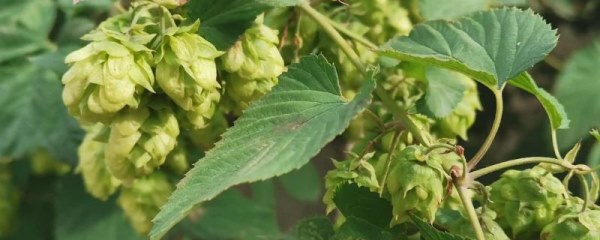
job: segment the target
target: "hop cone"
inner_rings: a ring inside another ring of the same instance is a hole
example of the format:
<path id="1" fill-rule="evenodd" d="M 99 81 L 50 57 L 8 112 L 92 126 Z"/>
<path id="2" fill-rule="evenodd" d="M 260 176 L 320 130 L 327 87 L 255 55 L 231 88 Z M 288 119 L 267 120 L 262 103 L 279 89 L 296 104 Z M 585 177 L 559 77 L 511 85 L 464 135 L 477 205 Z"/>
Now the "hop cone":
<path id="1" fill-rule="evenodd" d="M 394 161 L 385 185 L 391 197 L 394 217 L 392 221 L 392 225 L 405 222 L 409 219 L 408 212 L 411 212 L 422 218 L 432 222 L 434 221 L 436 212 L 441 204 L 444 197 L 444 193 L 446 181 L 440 161 L 436 155 L 424 155 L 426 148 L 419 146 L 411 145 L 402 150 Z"/>
<path id="2" fill-rule="evenodd" d="M 166 176 L 160 172 L 156 172 L 146 177 L 137 179 L 136 179 L 130 187 L 124 187 L 118 199 L 118 203 L 124 211 L 131 224 L 138 233 L 145 235 L 148 233 L 152 226 L 151 220 L 159 212 L 159 208 L 166 202 L 173 189 Z"/>
<path id="3" fill-rule="evenodd" d="M 176 8 L 182 6 L 188 2 L 188 0 L 150 0 L 153 2 L 163 6 L 170 9 Z"/>
<path id="4" fill-rule="evenodd" d="M 206 126 L 209 119 L 213 116 L 217 104 L 220 98 L 219 88 L 220 86 L 216 79 L 217 75 L 216 67 L 214 59 L 222 54 L 208 41 L 196 34 L 199 27 L 199 21 L 190 26 L 177 28 L 172 30 L 172 34 L 165 36 L 165 40 L 159 50 L 156 71 L 156 80 L 161 89 L 183 110 L 186 119 L 195 128 L 202 128 Z"/>
<path id="5" fill-rule="evenodd" d="M 521 171 L 514 170 L 510 170 L 503 173 L 500 179 L 490 185 L 491 189 L 490 203 L 489 207 L 498 213 L 498 222 L 504 227 L 509 227 L 512 231 L 512 235 L 521 239 L 533 239 L 541 231 L 544 226 L 548 224 L 554 219 L 556 210 L 565 201 L 562 194 L 566 192 L 560 180 L 539 167 L 534 168 Z"/>
<path id="6" fill-rule="evenodd" d="M 406 9 L 402 8 L 397 1 L 383 0 L 359 0 L 352 3 L 351 8 L 351 12 L 364 24 L 370 28 L 366 35 L 373 41 L 378 44 L 382 44 L 389 39 L 397 35 L 408 35 L 408 34 L 412 28 L 412 24 L 409 18 L 409 13 Z"/>
<path id="7" fill-rule="evenodd" d="M 380 188 L 374 167 L 370 164 L 368 160 L 373 157 L 373 153 L 367 153 L 361 159 L 357 158 L 338 162 L 334 161 L 335 168 L 327 173 L 325 177 L 325 185 L 326 191 L 324 195 L 323 200 L 327 207 L 327 213 L 329 213 L 335 209 L 335 204 L 333 199 L 338 188 L 342 185 L 349 183 L 355 183 L 360 187 L 367 187 L 372 191 L 376 191 Z"/>
<path id="8" fill-rule="evenodd" d="M 110 134 L 106 148 L 106 163 L 112 175 L 121 180 L 129 180 L 137 176 L 147 175 L 164 163 L 167 156 L 174 148 L 176 144 L 176 139 L 179 134 L 179 128 L 177 120 L 173 112 L 169 106 L 159 106 L 137 109 L 128 109 L 121 112 L 114 120 L 110 127 Z"/>
<path id="9" fill-rule="evenodd" d="M 184 147 L 181 144 L 178 144 L 174 149 L 167 157 L 166 161 L 166 165 L 170 170 L 176 174 L 181 175 L 185 174 L 185 173 L 190 167 L 188 160 L 187 152 L 186 152 Z M 183 142 L 181 141 L 178 142 L 181 143 Z"/>
<path id="10" fill-rule="evenodd" d="M 106 165 L 105 154 L 106 142 L 101 139 L 104 132 L 109 130 L 101 124 L 97 124 L 89 130 L 78 149 L 79 159 L 79 164 L 78 168 L 82 176 L 87 191 L 93 196 L 104 201 L 115 192 L 121 184 L 119 180 L 112 176 Z"/>
<path id="11" fill-rule="evenodd" d="M 262 16 L 257 19 L 252 27 L 245 32 L 241 39 L 232 46 L 225 54 L 222 58 L 222 67 L 229 73 L 225 76 L 227 101 L 226 106 L 231 110 L 239 113 L 243 109 L 247 108 L 250 102 L 259 98 L 271 90 L 278 82 L 277 78 L 284 70 L 284 61 L 278 49 L 279 38 L 276 31 L 263 24 Z"/>
<path id="12" fill-rule="evenodd" d="M 498 223 L 494 221 L 496 214 L 492 211 L 488 209 L 485 213 L 479 215 L 479 221 L 481 225 L 486 240 L 510 240 L 510 239 L 503 230 Z M 470 225 L 470 221 L 466 218 L 460 215 L 460 219 L 453 219 L 444 223 L 444 224 L 450 232 L 475 239 L 476 237 L 475 233 Z"/>
<path id="13" fill-rule="evenodd" d="M 580 203 L 561 209 L 560 214 L 549 224 L 544 227 L 540 235 L 540 240 L 593 240 L 600 239 L 600 210 L 593 210 L 587 209 L 581 213 L 582 204 Z"/>
<path id="14" fill-rule="evenodd" d="M 56 175 L 60 176 L 65 174 L 70 171 L 69 165 L 59 160 L 52 157 L 48 151 L 44 149 L 38 149 L 32 154 L 31 159 L 31 165 L 33 173 L 39 175 Z"/>
<path id="15" fill-rule="evenodd" d="M 470 79 L 465 77 L 461 78 L 466 87 L 463 99 L 459 103 L 450 115 L 442 119 L 438 120 L 434 128 L 441 137 L 453 138 L 458 136 L 466 140 L 467 138 L 467 131 L 475 121 L 477 111 L 482 109 L 478 94 L 476 83 Z"/>
<path id="16" fill-rule="evenodd" d="M 16 188 L 13 186 L 11 173 L 8 165 L 4 163 L 0 163 L 0 237 L 6 236 L 12 229 L 14 223 L 16 219 L 17 215 L 19 200 L 19 196 Z"/>

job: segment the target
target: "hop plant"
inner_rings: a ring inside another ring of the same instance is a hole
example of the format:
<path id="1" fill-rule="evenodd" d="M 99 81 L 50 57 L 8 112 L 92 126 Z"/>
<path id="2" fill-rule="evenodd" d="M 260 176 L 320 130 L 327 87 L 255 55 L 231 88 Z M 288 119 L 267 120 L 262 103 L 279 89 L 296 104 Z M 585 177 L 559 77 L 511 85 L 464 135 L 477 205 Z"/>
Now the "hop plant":
<path id="1" fill-rule="evenodd" d="M 486 240 L 510 240 L 499 224 L 495 221 L 496 213 L 488 209 L 483 213 L 479 213 L 479 221 L 481 224 L 484 235 Z M 472 227 L 464 227 L 470 225 L 469 220 L 466 218 L 461 216 L 459 220 L 453 219 L 450 221 L 445 222 L 445 226 L 448 228 L 449 232 L 457 234 L 475 239 L 475 234 Z"/>
<path id="2" fill-rule="evenodd" d="M 188 156 L 186 151 L 184 147 L 181 145 L 181 141 L 178 141 L 178 144 L 174 149 L 167 157 L 166 161 L 166 165 L 170 170 L 176 174 L 180 175 L 184 175 L 185 173 L 190 167 L 188 160 Z"/>
<path id="3" fill-rule="evenodd" d="M 0 237 L 5 237 L 12 229 L 14 223 L 17 216 L 17 212 L 19 203 L 19 195 L 17 189 L 13 186 L 12 179 L 12 175 L 10 171 L 8 163 L 0 163 Z"/>
<path id="4" fill-rule="evenodd" d="M 334 161 L 335 169 L 328 172 L 325 177 L 325 185 L 326 191 L 323 197 L 323 202 L 326 204 L 327 208 L 326 212 L 329 213 L 335 209 L 335 204 L 333 199 L 338 188 L 339 187 L 345 184 L 354 183 L 361 187 L 365 187 L 375 192 L 380 188 L 377 177 L 375 168 L 367 161 L 373 157 L 374 153 L 368 153 L 363 156 L 357 156 L 353 159 L 342 161 Z"/>
<path id="5" fill-rule="evenodd" d="M 509 170 L 502 174 L 501 178 L 490 185 L 491 189 L 490 194 L 491 194 L 489 207 L 498 213 L 498 220 L 501 225 L 508 228 L 512 231 L 512 235 L 521 239 L 531 239 L 539 233 L 545 225 L 549 224 L 555 217 L 555 213 L 558 208 L 564 201 L 563 195 L 566 191 L 561 181 L 545 170 L 535 166 L 534 168 L 521 171 L 515 170 Z"/>
<path id="6" fill-rule="evenodd" d="M 453 138 L 457 136 L 467 141 L 467 130 L 472 126 L 475 121 L 477 111 L 482 109 L 476 84 L 473 80 L 463 76 L 461 79 L 463 83 L 466 87 L 463 98 L 454 109 L 450 115 L 437 121 L 433 129 L 442 137 Z"/>
<path id="7" fill-rule="evenodd" d="M 577 204 L 563 207 L 559 212 L 559 215 L 549 224 L 544 227 L 540 235 L 540 240 L 591 240 L 600 239 L 600 210 L 594 209 L 596 210 L 587 209 L 581 212 L 583 199 L 576 199 L 581 201 Z"/>
<path id="8" fill-rule="evenodd" d="M 412 28 L 412 24 L 409 18 L 407 10 L 401 7 L 397 1 L 383 0 L 359 0 L 353 2 L 350 7 L 352 14 L 356 16 L 367 26 L 369 26 L 369 30 L 367 34 L 375 43 L 380 44 L 397 35 L 408 35 L 408 34 Z"/>
<path id="9" fill-rule="evenodd" d="M 141 176 L 149 174 L 155 169 L 164 163 L 167 156 L 174 148 L 176 144 L 176 139 L 179 134 L 179 126 L 176 118 L 170 106 L 159 104 L 154 104 L 154 106 L 140 109 L 128 109 L 121 112 L 114 120 L 110 127 L 110 134 L 106 148 L 106 163 L 112 175 L 121 180 L 130 180 L 136 176 Z"/>
<path id="10" fill-rule="evenodd" d="M 263 16 L 259 16 L 254 23 L 234 45 L 221 57 L 223 69 L 228 73 L 225 75 L 226 89 L 226 105 L 228 109 L 238 113 L 247 108 L 250 103 L 259 98 L 268 92 L 276 85 L 278 81 L 277 77 L 284 71 L 284 61 L 278 49 L 279 40 L 277 31 L 270 28 L 263 24 Z"/>
<path id="11" fill-rule="evenodd" d="M 219 88 L 221 87 L 217 81 L 217 73 L 215 59 L 222 54 L 208 41 L 196 34 L 199 27 L 199 20 L 193 24 L 185 27 L 173 27 L 168 29 L 165 34 L 164 41 L 159 48 L 156 59 L 157 63 L 156 70 L 156 80 L 161 89 L 182 109 L 186 120 L 195 128 L 204 128 L 213 115 L 220 97 Z"/>
<path id="12" fill-rule="evenodd" d="M 426 154 L 426 148 L 421 146 L 411 145 L 402 150 L 394 160 L 393 164 L 386 182 L 386 188 L 390 195 L 393 208 L 393 216 L 392 225 L 403 223 L 410 219 L 407 213 L 411 212 L 422 218 L 432 222 L 434 221 L 436 212 L 441 204 L 444 197 L 444 187 L 446 183 L 446 177 L 441 165 L 441 159 L 435 154 Z"/>
<path id="13" fill-rule="evenodd" d="M 72 67 L 63 76 L 62 81 L 64 85 L 63 94 L 63 101 L 72 115 L 84 122 L 94 123 L 99 121 L 108 124 L 117 112 L 126 107 L 138 107 L 141 96 L 144 91 L 154 92 L 153 86 L 154 82 L 154 75 L 151 68 L 151 50 L 144 45 L 151 42 L 155 35 L 144 31 L 151 15 L 146 8 L 138 6 L 123 14 L 113 17 L 99 25 L 96 29 L 82 37 L 83 40 L 90 41 L 86 46 L 69 54 L 64 61 Z"/>
<path id="14" fill-rule="evenodd" d="M 163 6 L 169 9 L 171 9 L 179 7 L 187 3 L 189 1 L 187 0 L 150 0 L 153 2 Z"/>
<path id="15" fill-rule="evenodd" d="M 105 159 L 106 139 L 103 139 L 103 133 L 109 131 L 106 127 L 99 123 L 90 128 L 78 149 L 79 161 L 78 171 L 81 173 L 86 190 L 93 196 L 102 200 L 106 200 L 110 196 L 117 191 L 122 182 L 112 176 L 106 165 Z"/>
<path id="16" fill-rule="evenodd" d="M 131 224 L 138 233 L 145 235 L 148 233 L 152 226 L 152 218 L 159 212 L 160 208 L 167 200 L 169 195 L 172 191 L 173 187 L 169 182 L 166 176 L 160 172 L 156 172 L 146 177 L 137 179 L 135 179 L 130 187 L 124 187 L 118 199 L 118 203 L 124 211 Z"/>

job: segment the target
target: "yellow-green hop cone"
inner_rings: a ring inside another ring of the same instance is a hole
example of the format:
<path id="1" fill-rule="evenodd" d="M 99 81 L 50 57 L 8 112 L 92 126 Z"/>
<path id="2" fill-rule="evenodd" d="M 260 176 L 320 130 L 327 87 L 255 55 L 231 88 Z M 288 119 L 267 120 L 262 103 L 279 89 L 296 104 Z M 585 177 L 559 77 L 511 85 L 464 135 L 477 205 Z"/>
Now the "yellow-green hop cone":
<path id="1" fill-rule="evenodd" d="M 435 128 L 436 132 L 440 133 L 440 137 L 453 138 L 458 136 L 467 141 L 467 131 L 472 126 L 475 121 L 477 111 L 482 109 L 475 81 L 464 76 L 462 79 L 466 87 L 463 99 L 458 104 L 450 115 L 437 121 Z"/>
<path id="2" fill-rule="evenodd" d="M 402 150 L 394 161 L 386 182 L 386 188 L 391 197 L 393 209 L 393 217 L 391 225 L 403 223 L 410 219 L 408 213 L 410 212 L 430 222 L 435 221 L 435 215 L 443 200 L 446 182 L 446 177 L 443 172 L 439 159 L 434 155 L 425 155 L 426 147 L 411 145 Z"/>
<path id="3" fill-rule="evenodd" d="M 187 0 L 150 0 L 153 2 L 163 6 L 167 8 L 171 9 L 183 6 L 185 4 L 189 1 Z"/>
<path id="4" fill-rule="evenodd" d="M 159 211 L 161 206 L 166 203 L 170 194 L 173 190 L 173 187 L 164 174 L 160 172 L 156 172 L 148 176 L 134 180 L 130 187 L 123 187 L 122 191 L 118 199 L 118 203 L 124 211 L 130 223 L 139 234 L 146 235 L 152 227 L 152 220 Z"/>
<path id="5" fill-rule="evenodd" d="M 503 230 L 498 223 L 494 221 L 496 213 L 488 209 L 484 214 L 478 213 L 479 220 L 486 240 L 510 240 L 510 239 Z M 460 219 L 452 221 L 447 222 L 446 224 L 441 224 L 447 227 L 448 231 L 452 233 L 457 234 L 475 239 L 476 237 L 475 233 L 473 229 L 470 225 L 470 221 L 465 217 L 461 217 Z"/>
<path id="6" fill-rule="evenodd" d="M 38 149 L 32 154 L 31 159 L 31 165 L 33 173 L 37 175 L 53 175 L 62 176 L 70 171 L 70 166 L 67 164 L 59 160 L 52 157 L 48 151 L 44 149 Z"/>
<path id="7" fill-rule="evenodd" d="M 539 234 L 543 227 L 551 222 L 555 217 L 556 210 L 563 204 L 564 200 L 563 195 L 566 191 L 561 181 L 545 170 L 535 166 L 534 168 L 521 171 L 513 170 L 509 170 L 502 174 L 501 178 L 490 185 L 491 189 L 490 194 L 491 194 L 489 207 L 498 213 L 498 221 L 502 226 L 510 229 L 513 236 L 519 239 L 532 239 Z"/>
<path id="8" fill-rule="evenodd" d="M 381 0 L 359 0 L 353 2 L 350 7 L 350 11 L 364 24 L 370 27 L 366 35 L 371 40 L 378 44 L 381 44 L 393 37 L 399 35 L 407 35 L 413 27 L 409 17 L 409 12 L 405 9 L 401 7 L 399 1 Z"/>
<path id="9" fill-rule="evenodd" d="M 323 201 L 326 205 L 328 214 L 336 208 L 333 199 L 338 188 L 342 185 L 352 183 L 356 184 L 360 187 L 365 187 L 370 189 L 371 191 L 376 192 L 380 187 L 378 182 L 375 168 L 371 164 L 368 160 L 373 157 L 373 153 L 368 153 L 361 157 L 363 158 L 358 158 L 342 161 L 334 161 L 335 169 L 329 171 L 325 177 L 325 185 L 326 191 L 323 197 Z"/>
<path id="10" fill-rule="evenodd" d="M 107 200 L 118 189 L 122 182 L 112 176 L 106 165 L 105 158 L 105 153 L 106 143 L 101 141 L 100 136 L 103 132 L 108 131 L 102 124 L 97 124 L 89 130 L 78 149 L 79 159 L 78 169 L 82 176 L 86 190 L 93 196 L 101 200 Z"/>
<path id="11" fill-rule="evenodd" d="M 145 176 L 164 163 L 167 156 L 175 147 L 176 143 L 176 139 L 179 134 L 179 126 L 174 114 L 170 107 L 166 107 L 134 109 L 128 109 L 123 111 L 115 118 L 110 127 L 110 134 L 106 149 L 106 163 L 112 175 L 121 180 L 130 180 L 138 176 Z"/>
<path id="12" fill-rule="evenodd" d="M 17 190 L 14 186 L 12 182 L 12 175 L 9 168 L 8 164 L 0 162 L 0 237 L 4 237 L 8 235 L 13 229 L 14 224 L 16 220 L 19 207 L 19 195 Z"/>
<path id="13" fill-rule="evenodd" d="M 576 198 L 580 203 L 568 206 L 563 206 L 563 209 L 559 210 L 555 219 L 549 224 L 544 227 L 540 235 L 540 240 L 593 240 L 600 239 L 600 210 L 594 209 L 595 210 L 587 209 L 581 213 L 583 200 Z"/>
<path id="14" fill-rule="evenodd" d="M 238 42 L 237 42 L 221 57 L 223 69 L 229 73 L 225 75 L 226 97 L 226 105 L 229 110 L 239 113 L 244 109 L 248 107 L 249 103 L 261 97 L 272 89 L 278 82 L 277 77 L 285 70 L 284 61 L 279 51 L 278 46 L 279 41 L 277 31 L 270 28 L 263 24 L 263 17 L 259 16 L 252 27 L 247 30 Z"/>
<path id="15" fill-rule="evenodd" d="M 190 140 L 198 148 L 203 151 L 207 151 L 212 148 L 217 141 L 221 139 L 221 135 L 225 132 L 228 127 L 228 123 L 223 112 L 218 111 L 211 120 L 209 124 L 204 128 L 200 129 L 195 129 L 187 132 Z"/>
<path id="16" fill-rule="evenodd" d="M 156 80 L 161 89 L 185 112 L 187 120 L 196 128 L 204 128 L 213 115 L 220 97 L 216 66 L 214 59 L 222 54 L 208 41 L 196 34 L 199 24 L 198 20 L 193 25 L 185 27 L 178 28 L 170 35 L 165 36 L 165 40 L 159 50 L 159 54 L 156 70 Z"/>
<path id="17" fill-rule="evenodd" d="M 175 148 L 167 157 L 166 161 L 166 165 L 170 170 L 176 174 L 181 175 L 183 175 L 189 170 L 190 166 L 188 159 L 187 153 L 184 147 L 182 147 L 182 141 L 179 141 L 179 143 Z"/>
<path id="18" fill-rule="evenodd" d="M 85 122 L 98 122 L 109 123 L 115 113 L 127 106 L 138 107 L 139 98 L 144 89 L 153 92 L 152 86 L 154 81 L 154 76 L 150 66 L 146 59 L 146 55 L 149 50 L 145 49 L 141 52 L 134 51 L 116 41 L 106 40 L 90 43 L 86 46 L 69 54 L 66 58 L 66 63 L 73 66 L 63 75 L 62 81 L 65 86 L 62 93 L 63 101 L 72 115 Z"/>

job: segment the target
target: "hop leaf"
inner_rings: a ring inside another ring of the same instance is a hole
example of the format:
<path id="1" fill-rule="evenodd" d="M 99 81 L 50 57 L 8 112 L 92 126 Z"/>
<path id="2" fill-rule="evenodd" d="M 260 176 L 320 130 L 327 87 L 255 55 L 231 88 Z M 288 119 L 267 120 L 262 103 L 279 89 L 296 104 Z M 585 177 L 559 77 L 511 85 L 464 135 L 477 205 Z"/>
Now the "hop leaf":
<path id="1" fill-rule="evenodd" d="M 505 172 L 500 179 L 490 185 L 491 189 L 490 203 L 489 207 L 498 213 L 498 220 L 500 224 L 511 229 L 513 236 L 523 239 L 530 239 L 537 235 L 542 228 L 554 219 L 556 210 L 564 201 L 563 195 L 566 191 L 563 186 L 560 180 L 556 178 L 545 170 L 539 167 L 534 168 L 521 171 L 511 170 Z"/>
<path id="2" fill-rule="evenodd" d="M 79 164 L 78 168 L 82 176 L 86 190 L 93 196 L 101 200 L 107 200 L 109 196 L 116 192 L 121 183 L 120 181 L 111 175 L 106 165 L 104 151 L 106 147 L 106 143 L 99 140 L 100 136 L 103 132 L 108 131 L 102 124 L 95 124 L 86 135 L 81 144 L 78 151 L 79 157 Z"/>
<path id="3" fill-rule="evenodd" d="M 156 172 L 148 176 L 135 180 L 130 187 L 124 187 L 118 199 L 118 203 L 124 211 L 131 224 L 138 233 L 145 235 L 149 232 L 152 226 L 152 218 L 158 213 L 160 208 L 167 200 L 169 195 L 172 191 L 173 187 L 168 181 L 167 177 L 160 172 Z"/>

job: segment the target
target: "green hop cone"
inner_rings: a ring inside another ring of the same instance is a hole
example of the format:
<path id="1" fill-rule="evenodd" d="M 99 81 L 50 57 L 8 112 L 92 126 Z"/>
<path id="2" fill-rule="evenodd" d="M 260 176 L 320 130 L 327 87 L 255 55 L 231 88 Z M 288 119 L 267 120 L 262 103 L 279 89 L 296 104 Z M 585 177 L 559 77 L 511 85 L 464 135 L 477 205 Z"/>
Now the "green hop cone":
<path id="1" fill-rule="evenodd" d="M 103 201 L 108 199 L 118 189 L 121 184 L 121 181 L 111 175 L 106 165 L 105 155 L 106 141 L 103 141 L 102 134 L 109 130 L 101 124 L 97 124 L 90 128 L 78 149 L 79 159 L 78 171 L 81 173 L 86 190 L 93 196 Z"/>
<path id="2" fill-rule="evenodd" d="M 12 182 L 12 175 L 8 164 L 0 162 L 0 237 L 5 237 L 13 230 L 13 226 L 16 221 L 17 213 L 18 215 L 19 195 L 17 190 L 14 186 Z"/>
<path id="3" fill-rule="evenodd" d="M 386 182 L 386 188 L 391 197 L 394 216 L 391 225 L 403 223 L 410 219 L 408 213 L 411 212 L 422 218 L 432 222 L 435 220 L 435 215 L 442 202 L 447 181 L 440 162 L 441 161 L 436 154 L 425 155 L 426 148 L 421 146 L 411 145 L 402 150 L 394 160 L 393 164 Z"/>
<path id="4" fill-rule="evenodd" d="M 592 210 L 588 209 L 582 212 L 583 199 L 575 198 L 569 199 L 570 205 L 565 205 L 558 211 L 555 219 L 549 224 L 544 227 L 540 235 L 540 240 L 593 240 L 600 239 L 600 210 L 596 209 Z"/>
<path id="5" fill-rule="evenodd" d="M 124 211 L 134 229 L 139 233 L 145 235 L 149 232 L 152 226 L 152 220 L 159 211 L 161 206 L 166 203 L 170 194 L 173 190 L 173 187 L 164 174 L 160 172 L 156 172 L 148 176 L 137 179 L 128 187 L 123 187 L 122 191 L 118 199 L 118 203 Z"/>
<path id="6" fill-rule="evenodd" d="M 168 168 L 173 172 L 178 175 L 184 175 L 190 167 L 190 165 L 188 161 L 188 158 L 187 153 L 184 147 L 180 144 L 178 144 L 171 153 L 167 156 L 166 163 L 165 163 Z M 183 141 L 179 141 L 179 143 L 180 143 Z"/>
<path id="7" fill-rule="evenodd" d="M 405 9 L 401 7 L 398 1 L 382 0 L 359 0 L 357 1 L 353 1 L 350 8 L 352 14 L 358 18 L 362 23 L 370 27 L 368 32 L 367 37 L 376 43 L 381 44 L 393 37 L 399 35 L 407 35 L 413 27 L 409 17 L 409 12 Z"/>
<path id="8" fill-rule="evenodd" d="M 188 0 L 150 0 L 155 3 L 163 6 L 169 9 L 177 8 L 182 6 L 188 2 Z M 141 0 L 143 1 L 145 0 Z"/>
<path id="9" fill-rule="evenodd" d="M 513 236 L 519 239 L 533 239 L 537 236 L 544 226 L 548 224 L 554 219 L 556 210 L 564 201 L 563 195 L 566 191 L 561 181 L 545 170 L 535 166 L 534 168 L 521 171 L 515 170 L 509 170 L 502 174 L 501 178 L 490 185 L 491 189 L 490 194 L 491 194 L 489 207 L 493 210 L 498 213 L 498 221 L 502 226 L 511 230 Z"/>
<path id="10" fill-rule="evenodd" d="M 496 213 L 488 209 L 482 214 L 480 213 L 478 214 L 480 223 L 486 240 L 511 240 L 506 234 L 498 223 L 494 221 Z M 452 219 L 441 224 L 447 228 L 449 232 L 460 235 L 468 237 L 475 240 L 476 236 L 475 233 L 470 225 L 470 221 L 465 217 L 458 215 L 461 217 L 458 219 Z M 481 212 L 481 209 L 478 209 L 478 212 Z"/>
<path id="11" fill-rule="evenodd" d="M 368 153 L 360 158 L 358 156 L 353 159 L 342 161 L 334 161 L 335 169 L 329 171 L 325 177 L 325 185 L 326 191 L 323 197 L 323 201 L 327 207 L 327 213 L 333 211 L 336 207 L 333 199 L 338 188 L 344 184 L 353 183 L 357 184 L 360 187 L 366 187 L 375 192 L 380 188 L 374 167 L 367 161 L 373 157 L 374 153 Z"/>
<path id="12" fill-rule="evenodd" d="M 179 134 L 179 126 L 174 114 L 170 107 L 158 105 L 139 109 L 127 109 L 123 111 L 115 118 L 110 127 L 110 135 L 107 143 L 106 152 L 106 163 L 112 175 L 121 180 L 130 180 L 138 176 L 143 176 L 149 174 L 155 169 L 164 163 L 168 154 L 175 148 L 176 143 L 176 139 Z"/>
<path id="13" fill-rule="evenodd" d="M 43 149 L 39 149 L 34 151 L 31 157 L 31 165 L 33 173 L 37 175 L 53 175 L 62 176 L 70 171 L 70 166 L 67 164 L 59 160 L 54 158 L 47 150 Z"/>
<path id="14" fill-rule="evenodd" d="M 214 59 L 222 54 L 209 42 L 196 33 L 199 27 L 199 20 L 193 24 L 185 27 L 173 27 L 168 30 L 163 42 L 158 51 L 156 71 L 156 80 L 161 89 L 179 106 L 184 113 L 186 121 L 190 123 L 195 128 L 202 128 L 206 126 L 213 115 L 220 97 L 219 88 L 221 87 L 217 81 L 217 71 Z"/>
<path id="15" fill-rule="evenodd" d="M 475 121 L 477 111 L 482 109 L 475 81 L 464 76 L 462 79 L 466 87 L 463 99 L 458 104 L 450 115 L 437 121 L 436 125 L 434 129 L 441 137 L 452 138 L 458 136 L 467 141 L 467 130 L 473 125 Z"/>
<path id="16" fill-rule="evenodd" d="M 207 151 L 212 148 L 217 141 L 220 140 L 221 136 L 226 130 L 228 127 L 228 123 L 223 112 L 221 111 L 217 111 L 214 116 L 211 120 L 207 127 L 200 129 L 195 129 L 187 132 L 189 138 L 194 145 L 198 148 L 203 151 Z"/>
<path id="17" fill-rule="evenodd" d="M 239 113 L 249 105 L 253 101 L 261 97 L 272 89 L 278 82 L 277 78 L 285 69 L 284 62 L 278 48 L 279 39 L 277 31 L 270 28 L 263 24 L 263 18 L 262 15 L 257 18 L 252 27 L 247 30 L 244 34 L 221 58 L 223 69 L 228 73 L 225 75 L 226 97 L 226 106 L 229 110 Z"/>

